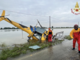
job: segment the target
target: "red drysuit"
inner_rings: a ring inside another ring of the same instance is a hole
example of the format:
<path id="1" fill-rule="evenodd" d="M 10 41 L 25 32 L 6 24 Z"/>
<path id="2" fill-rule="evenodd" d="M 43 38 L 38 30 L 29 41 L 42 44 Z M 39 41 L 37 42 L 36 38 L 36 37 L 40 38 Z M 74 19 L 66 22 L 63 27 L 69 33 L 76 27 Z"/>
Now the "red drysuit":
<path id="1" fill-rule="evenodd" d="M 49 27 L 48 34 L 48 42 L 52 42 L 52 36 L 53 34 L 51 29 Z"/>
<path id="2" fill-rule="evenodd" d="M 52 34 L 49 34 L 48 37 L 48 42 L 52 42 Z"/>
<path id="3" fill-rule="evenodd" d="M 80 29 L 78 27 L 78 30 L 73 29 L 70 33 L 71 38 L 73 38 L 73 48 L 75 48 L 76 40 L 78 44 L 78 49 L 80 52 Z"/>

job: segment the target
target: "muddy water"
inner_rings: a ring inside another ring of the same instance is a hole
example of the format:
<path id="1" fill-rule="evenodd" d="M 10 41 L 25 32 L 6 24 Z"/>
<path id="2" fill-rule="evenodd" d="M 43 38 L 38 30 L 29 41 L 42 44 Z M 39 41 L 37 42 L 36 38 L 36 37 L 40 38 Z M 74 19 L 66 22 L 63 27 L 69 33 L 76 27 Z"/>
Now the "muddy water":
<path id="1" fill-rule="evenodd" d="M 27 42 L 27 38 L 28 34 L 27 33 L 23 31 L 23 37 L 22 34 L 22 30 L 18 29 L 7 29 L 3 30 L 0 30 L 0 44 L 4 43 L 8 45 L 19 44 L 21 44 Z"/>
<path id="2" fill-rule="evenodd" d="M 24 55 L 25 56 L 22 55 L 15 58 L 10 58 L 7 60 L 80 60 L 80 55 L 78 53 L 77 43 L 76 46 L 76 50 L 73 51 L 72 48 L 72 40 L 64 40 L 63 42 L 57 45 L 49 47 L 49 48 L 44 49 L 37 52 L 32 53 Z M 22 37 L 22 31 L 20 30 L 13 30 L 15 31 L 12 30 L 8 31 L 10 30 L 5 31 L 7 30 L 0 30 L 0 44 L 4 42 L 5 43 L 9 45 L 16 44 L 14 43 L 18 44 L 21 43 L 25 43 L 27 39 L 27 35 L 29 35 L 25 32 L 23 32 L 23 40 Z M 53 33 L 54 31 L 54 35 L 55 33 L 60 31 L 64 31 L 64 35 L 69 35 L 69 34 L 72 29 L 54 29 Z"/>
<path id="3" fill-rule="evenodd" d="M 23 31 L 22 33 L 22 30 L 18 29 L 6 29 L 4 30 L 0 30 L 0 45 L 2 45 L 3 44 L 7 46 L 9 48 L 13 46 L 15 45 L 13 44 L 22 44 L 26 42 L 27 42 L 27 36 L 28 34 Z M 2 50 L 2 48 L 6 48 L 4 47 L 2 47 L 0 46 L 0 54 Z M 23 37 L 22 35 L 23 32 Z"/>
<path id="4" fill-rule="evenodd" d="M 0 44 L 4 43 L 8 45 L 18 44 L 22 44 L 26 42 L 27 42 L 27 38 L 28 34 L 27 33 L 23 31 L 23 37 L 22 34 L 22 30 L 18 29 L 6 29 L 4 30 L 0 30 Z M 57 32 L 64 31 L 64 35 L 69 35 L 69 34 L 72 29 L 54 29 L 53 32 L 54 36 Z"/>

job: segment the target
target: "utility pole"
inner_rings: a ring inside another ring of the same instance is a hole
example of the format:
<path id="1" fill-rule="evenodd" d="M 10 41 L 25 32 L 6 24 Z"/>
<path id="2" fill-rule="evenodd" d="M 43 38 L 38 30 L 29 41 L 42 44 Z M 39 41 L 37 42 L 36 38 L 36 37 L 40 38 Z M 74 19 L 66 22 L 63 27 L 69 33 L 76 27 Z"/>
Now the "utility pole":
<path id="1" fill-rule="evenodd" d="M 51 26 L 51 16 L 49 16 L 49 29 Z"/>
<path id="2" fill-rule="evenodd" d="M 23 29 L 22 31 L 22 40 L 23 38 Z M 21 25 L 23 23 L 21 20 Z"/>

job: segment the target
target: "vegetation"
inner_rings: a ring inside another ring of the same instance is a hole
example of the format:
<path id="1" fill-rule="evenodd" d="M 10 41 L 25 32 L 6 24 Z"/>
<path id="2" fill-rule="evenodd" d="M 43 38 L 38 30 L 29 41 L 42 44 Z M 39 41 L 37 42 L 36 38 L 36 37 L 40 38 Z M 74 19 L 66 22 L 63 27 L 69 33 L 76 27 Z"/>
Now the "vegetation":
<path id="1" fill-rule="evenodd" d="M 2 28 L 2 26 L 0 29 L 20 29 L 16 27 L 6 27 Z M 52 27 L 54 26 L 50 27 L 52 29 L 61 28 L 74 28 L 72 27 Z M 44 27 L 42 28 L 48 29 L 49 27 Z M 39 27 L 39 26 L 38 25 L 38 27 Z"/>
<path id="2" fill-rule="evenodd" d="M 0 55 L 0 60 L 5 60 L 9 57 L 13 57 L 17 56 L 21 54 L 26 54 L 28 52 L 26 51 L 31 52 L 36 51 L 50 46 L 53 45 L 51 46 L 58 44 L 62 42 L 62 40 L 55 40 L 55 42 L 49 43 L 51 42 L 46 42 L 42 43 L 36 42 L 37 43 L 33 42 L 22 44 L 15 44 L 13 48 L 12 49 L 10 48 L 2 49 L 2 51 Z M 34 46 L 32 45 L 36 45 L 40 46 L 40 48 L 35 50 L 28 47 L 30 46 Z M 4 43 L 3 45 L 0 45 L 1 47 L 5 47 Z"/>
<path id="3" fill-rule="evenodd" d="M 70 36 L 70 35 L 68 35 L 63 38 L 70 40 L 72 39 Z"/>
<path id="4" fill-rule="evenodd" d="M 18 29 L 20 28 L 12 27 L 3 27 L 5 28 L 0 28 L 1 29 Z"/>

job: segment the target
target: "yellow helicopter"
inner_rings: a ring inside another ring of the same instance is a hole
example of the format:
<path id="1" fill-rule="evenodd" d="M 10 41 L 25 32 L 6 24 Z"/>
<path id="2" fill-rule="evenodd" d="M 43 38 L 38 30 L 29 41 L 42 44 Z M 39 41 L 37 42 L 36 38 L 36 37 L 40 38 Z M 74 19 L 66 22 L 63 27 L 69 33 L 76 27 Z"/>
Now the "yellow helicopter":
<path id="1" fill-rule="evenodd" d="M 4 20 L 11 24 L 24 31 L 28 33 L 29 34 L 28 37 L 29 38 L 28 41 L 29 41 L 31 37 L 33 41 L 34 39 L 35 42 L 39 41 L 40 42 L 45 42 L 47 37 L 47 33 L 46 29 L 44 29 L 41 25 L 39 21 L 38 22 L 40 26 L 41 27 L 35 27 L 37 26 L 33 27 L 31 26 L 29 27 L 25 26 L 19 23 L 13 21 L 8 18 L 5 18 L 5 10 L 3 10 L 2 15 L 0 17 L 0 21 Z"/>

